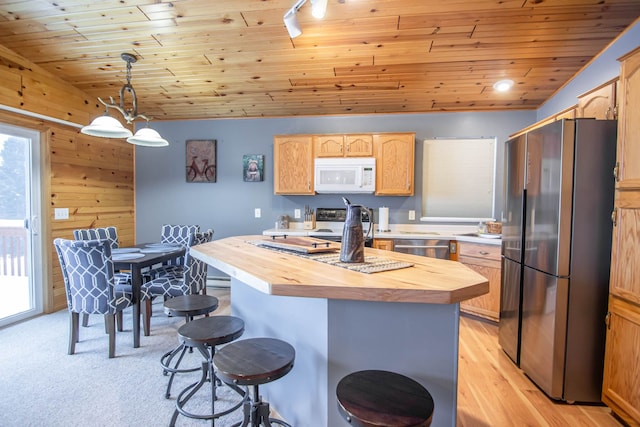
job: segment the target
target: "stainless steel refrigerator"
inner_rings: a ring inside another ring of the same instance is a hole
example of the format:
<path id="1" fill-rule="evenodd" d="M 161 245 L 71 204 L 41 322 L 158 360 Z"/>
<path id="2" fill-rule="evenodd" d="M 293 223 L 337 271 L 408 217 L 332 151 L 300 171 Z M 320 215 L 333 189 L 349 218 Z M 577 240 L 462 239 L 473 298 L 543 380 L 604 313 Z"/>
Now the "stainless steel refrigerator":
<path id="1" fill-rule="evenodd" d="M 614 189 L 613 171 L 616 153 L 616 121 L 577 119 L 553 122 L 505 144 L 505 203 L 502 251 L 502 291 L 499 342 L 503 349 L 538 386 L 551 398 L 565 401 L 600 402 L 605 338 L 605 317 L 607 309 Z"/>

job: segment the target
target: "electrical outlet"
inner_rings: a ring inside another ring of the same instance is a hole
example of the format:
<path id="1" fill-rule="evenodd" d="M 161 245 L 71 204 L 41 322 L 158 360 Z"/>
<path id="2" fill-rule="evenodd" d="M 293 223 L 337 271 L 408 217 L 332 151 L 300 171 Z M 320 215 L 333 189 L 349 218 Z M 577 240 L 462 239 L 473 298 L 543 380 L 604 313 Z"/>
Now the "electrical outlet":
<path id="1" fill-rule="evenodd" d="M 300 219 L 301 217 L 301 209 L 295 209 L 294 212 L 294 218 L 296 219 Z"/>
<path id="2" fill-rule="evenodd" d="M 254 214 L 255 218 L 260 218 L 261 216 L 261 209 L 259 208 L 255 208 Z"/>
<path id="3" fill-rule="evenodd" d="M 64 220 L 69 219 L 69 209 L 67 208 L 54 208 L 54 219 L 57 220 Z"/>
<path id="4" fill-rule="evenodd" d="M 409 220 L 415 220 L 415 210 L 409 210 L 408 217 Z"/>

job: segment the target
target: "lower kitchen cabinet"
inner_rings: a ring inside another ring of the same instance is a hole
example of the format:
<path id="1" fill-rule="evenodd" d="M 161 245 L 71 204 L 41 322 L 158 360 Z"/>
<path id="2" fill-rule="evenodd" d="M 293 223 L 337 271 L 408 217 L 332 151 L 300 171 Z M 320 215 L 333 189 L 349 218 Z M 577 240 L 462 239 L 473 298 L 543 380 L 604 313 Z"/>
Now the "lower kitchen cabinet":
<path id="1" fill-rule="evenodd" d="M 394 240 L 392 239 L 379 239 L 375 238 L 373 242 L 373 248 L 377 249 L 393 251 L 394 249 Z"/>
<path id="2" fill-rule="evenodd" d="M 607 319 L 607 338 L 602 397 L 604 403 L 608 406 L 621 418 L 630 425 L 637 425 L 640 419 L 640 365 L 638 361 L 638 349 L 640 345 L 640 312 L 639 307 L 611 295 L 609 303 L 609 313 Z"/>
<path id="3" fill-rule="evenodd" d="M 492 245 L 480 244 L 458 241 L 457 243 L 458 257 L 459 261 L 483 276 L 488 279 L 490 288 L 489 293 L 469 300 L 462 301 L 460 304 L 461 311 L 467 313 L 497 322 L 499 321 L 500 311 L 501 285 L 501 265 L 500 258 L 501 246 L 497 245 Z"/>

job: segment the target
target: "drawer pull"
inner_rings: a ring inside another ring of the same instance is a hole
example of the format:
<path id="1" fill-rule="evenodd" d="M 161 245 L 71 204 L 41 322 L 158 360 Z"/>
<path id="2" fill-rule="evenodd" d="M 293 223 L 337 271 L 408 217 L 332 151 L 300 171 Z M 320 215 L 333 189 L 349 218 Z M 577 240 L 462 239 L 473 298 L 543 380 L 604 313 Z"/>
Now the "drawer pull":
<path id="1" fill-rule="evenodd" d="M 478 252 L 482 255 L 488 255 L 491 253 L 484 251 L 480 251 Z"/>

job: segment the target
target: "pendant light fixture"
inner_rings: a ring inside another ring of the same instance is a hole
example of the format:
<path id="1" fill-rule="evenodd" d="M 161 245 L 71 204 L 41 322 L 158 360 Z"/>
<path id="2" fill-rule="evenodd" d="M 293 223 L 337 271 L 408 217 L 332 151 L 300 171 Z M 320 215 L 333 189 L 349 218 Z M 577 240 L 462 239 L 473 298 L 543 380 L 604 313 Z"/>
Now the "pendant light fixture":
<path id="1" fill-rule="evenodd" d="M 127 53 L 122 53 L 121 58 L 126 62 L 127 66 L 126 78 L 127 82 L 119 91 L 119 104 L 115 103 L 111 96 L 109 104 L 98 97 L 98 101 L 106 107 L 105 114 L 96 118 L 88 125 L 81 129 L 81 133 L 97 137 L 112 138 L 127 138 L 127 142 L 137 145 L 155 147 L 164 146 L 168 146 L 168 141 L 161 137 L 158 132 L 148 127 L 150 119 L 137 111 L 137 97 L 134 89 L 131 83 L 131 64 L 136 62 L 137 58 L 133 54 Z M 120 112 L 128 124 L 132 124 L 137 119 L 143 119 L 147 121 L 147 127 L 139 129 L 134 136 L 128 128 L 127 130 L 118 120 L 108 115 L 110 107 Z M 132 108 L 129 109 L 125 107 L 124 97 L 126 92 L 130 93 L 132 97 Z"/>
<path id="2" fill-rule="evenodd" d="M 284 22 L 290 37 L 295 38 L 302 34 L 302 30 L 297 17 L 297 12 L 304 4 L 308 0 L 298 0 L 291 9 L 288 10 L 283 17 Z M 323 19 L 326 13 L 328 0 L 311 0 L 312 9 L 311 12 L 314 17 L 318 19 Z"/>

